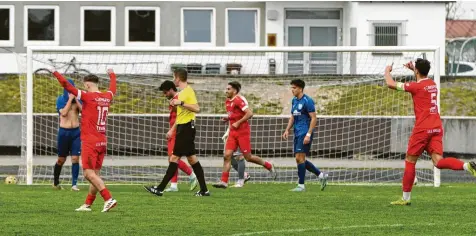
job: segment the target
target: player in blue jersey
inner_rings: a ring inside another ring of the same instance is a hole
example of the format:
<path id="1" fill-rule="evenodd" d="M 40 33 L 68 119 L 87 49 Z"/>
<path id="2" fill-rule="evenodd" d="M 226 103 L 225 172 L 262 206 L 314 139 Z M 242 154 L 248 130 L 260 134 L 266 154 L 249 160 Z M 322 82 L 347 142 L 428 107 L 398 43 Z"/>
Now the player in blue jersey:
<path id="1" fill-rule="evenodd" d="M 313 138 L 313 132 L 317 122 L 315 106 L 313 99 L 304 93 L 305 82 L 299 78 L 291 81 L 291 87 L 294 97 L 292 101 L 291 117 L 290 118 L 286 129 L 282 136 L 286 141 L 288 138 L 290 129 L 294 127 L 294 152 L 297 164 L 299 181 L 297 187 L 291 190 L 298 192 L 305 191 L 305 184 L 304 186 L 306 169 L 317 176 L 321 184 L 321 191 L 324 190 L 327 184 L 327 175 L 314 166 L 310 161 L 306 160 L 306 155 L 310 155 L 310 149 Z"/>
<path id="2" fill-rule="evenodd" d="M 81 147 L 79 123 L 79 117 L 82 107 L 81 103 L 76 98 L 74 95 L 68 93 L 65 89 L 62 95 L 58 96 L 56 103 L 57 112 L 59 113 L 60 117 L 59 121 L 60 121 L 57 137 L 57 150 L 58 158 L 54 168 L 54 182 L 53 187 L 57 189 L 62 189 L 59 182 L 62 167 L 66 160 L 67 156 L 71 155 L 72 169 L 72 191 L 79 191 L 77 183 L 79 172 L 79 159 Z M 68 78 L 68 82 L 74 86 L 74 82 Z"/>

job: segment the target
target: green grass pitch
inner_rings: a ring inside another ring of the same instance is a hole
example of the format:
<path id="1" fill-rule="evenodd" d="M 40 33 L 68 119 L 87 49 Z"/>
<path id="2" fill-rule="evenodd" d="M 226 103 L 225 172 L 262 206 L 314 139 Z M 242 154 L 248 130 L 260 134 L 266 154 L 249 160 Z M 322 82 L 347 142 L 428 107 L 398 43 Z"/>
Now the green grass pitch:
<path id="1" fill-rule="evenodd" d="M 84 185 L 79 193 L 67 190 L 57 191 L 48 186 L 20 186 L 0 184 L 0 235 L 193 235 L 446 235 L 476 235 L 474 206 L 476 191 L 475 185 L 467 184 L 444 185 L 439 188 L 415 186 L 411 206 L 392 206 L 388 203 L 401 197 L 401 188 L 397 186 L 328 186 L 325 191 L 321 192 L 318 185 L 308 185 L 305 193 L 288 192 L 295 185 L 287 184 L 248 184 L 242 189 L 211 189 L 212 197 L 194 197 L 185 184 L 180 186 L 182 191 L 175 193 L 167 193 L 162 197 L 156 197 L 144 191 L 141 186 L 110 186 L 111 193 L 118 201 L 118 206 L 107 213 L 101 213 L 103 201 L 99 195 L 93 207 L 93 212 L 77 212 L 73 210 L 82 204 L 86 194 Z"/>

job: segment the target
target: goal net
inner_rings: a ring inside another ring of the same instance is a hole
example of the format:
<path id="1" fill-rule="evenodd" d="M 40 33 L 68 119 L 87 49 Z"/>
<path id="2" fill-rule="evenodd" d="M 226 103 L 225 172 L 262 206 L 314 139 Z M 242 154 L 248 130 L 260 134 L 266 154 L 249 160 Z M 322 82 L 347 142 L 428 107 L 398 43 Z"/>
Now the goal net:
<path id="1" fill-rule="evenodd" d="M 275 182 L 265 169 L 252 163 L 246 163 L 246 169 L 255 183 L 296 182 L 298 177 L 293 151 L 292 131 L 288 142 L 280 138 L 291 114 L 291 101 L 290 80 L 301 79 L 306 82 L 305 93 L 314 98 L 318 118 L 310 155 L 306 157 L 322 170 L 328 173 L 330 184 L 399 184 L 403 173 L 404 159 L 407 144 L 413 125 L 413 105 L 409 94 L 388 89 L 384 84 L 383 73 L 386 65 L 395 65 L 392 74 L 396 80 L 404 82 L 413 80 L 412 73 L 404 68 L 402 64 L 420 57 L 425 57 L 432 62 L 431 76 L 439 83 L 439 57 L 434 48 L 382 47 L 303 47 L 240 49 L 220 48 L 203 49 L 195 48 L 131 48 L 123 47 L 101 48 L 75 47 L 34 47 L 28 49 L 27 62 L 22 64 L 27 74 L 22 80 L 23 148 L 22 165 L 19 169 L 19 182 L 29 184 L 51 184 L 53 179 L 53 168 L 57 158 L 57 135 L 60 117 L 56 111 L 56 98 L 64 91 L 56 79 L 42 68 L 49 68 L 54 64 L 60 73 L 73 80 L 78 88 L 83 89 L 81 79 L 85 74 L 94 73 L 100 77 L 100 89 L 107 90 L 109 82 L 106 72 L 107 68 L 113 68 L 118 78 L 117 92 L 110 110 L 107 123 L 108 151 L 101 174 L 108 183 L 131 184 L 157 183 L 161 180 L 168 165 L 166 133 L 169 129 L 168 116 L 168 102 L 158 87 L 165 80 L 172 80 L 172 69 L 182 67 L 189 71 L 189 79 L 197 95 L 201 111 L 196 120 L 197 127 L 196 144 L 199 159 L 205 169 L 206 178 L 209 183 L 217 181 L 221 175 L 224 145 L 222 138 L 228 126 L 220 120 L 225 116 L 225 89 L 229 81 L 239 81 L 242 85 L 242 95 L 246 97 L 255 115 L 251 120 L 252 150 L 254 154 L 275 164 L 279 176 Z M 426 154 L 417 163 L 418 183 L 439 184 L 439 178 Z M 69 156 L 61 173 L 61 184 L 71 183 L 71 164 Z M 307 183 L 316 182 L 316 177 L 308 172 Z M 237 173 L 232 170 L 230 177 L 233 182 L 237 177 Z M 188 180 L 187 176 L 180 172 L 179 180 Z M 86 183 L 80 172 L 79 183 Z"/>

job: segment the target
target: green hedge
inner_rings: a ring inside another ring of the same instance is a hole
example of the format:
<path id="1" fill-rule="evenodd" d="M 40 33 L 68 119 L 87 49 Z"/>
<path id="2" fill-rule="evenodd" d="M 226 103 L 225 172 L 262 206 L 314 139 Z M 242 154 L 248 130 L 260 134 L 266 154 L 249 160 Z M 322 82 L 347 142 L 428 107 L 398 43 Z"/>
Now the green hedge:
<path id="1" fill-rule="evenodd" d="M 406 93 L 394 91 L 382 86 L 372 85 L 348 86 L 336 85 L 338 86 L 322 87 L 308 92 L 316 99 L 317 112 L 322 115 L 412 115 L 413 106 L 410 95 Z M 112 113 L 168 113 L 168 102 L 154 86 L 124 83 L 119 82 L 115 99 L 112 109 Z M 442 83 L 441 96 L 441 114 L 449 116 L 476 116 L 476 90 L 472 84 L 476 82 L 465 80 Z M 34 112 L 43 113 L 55 113 L 56 97 L 63 92 L 55 79 L 42 76 L 35 78 L 34 89 Z M 0 80 L 0 112 L 21 112 L 20 83 L 18 76 L 10 76 Z M 243 94 L 252 106 L 255 114 L 289 114 L 288 110 L 283 112 L 284 107 L 280 99 L 270 99 L 264 94 Z M 224 92 L 197 91 L 197 96 L 203 113 L 225 114 L 224 100 L 225 96 Z"/>

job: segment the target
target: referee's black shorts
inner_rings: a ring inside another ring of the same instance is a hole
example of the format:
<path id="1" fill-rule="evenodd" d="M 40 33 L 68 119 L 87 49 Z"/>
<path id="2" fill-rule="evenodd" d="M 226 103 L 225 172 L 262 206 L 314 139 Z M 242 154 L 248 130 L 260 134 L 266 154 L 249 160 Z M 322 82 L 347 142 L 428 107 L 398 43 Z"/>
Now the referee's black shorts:
<path id="1" fill-rule="evenodd" d="M 195 145 L 195 139 L 196 131 L 194 122 L 193 120 L 189 122 L 184 124 L 178 124 L 177 126 L 175 143 L 173 151 L 173 155 L 180 157 L 185 156 L 191 156 L 196 154 Z"/>

